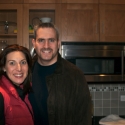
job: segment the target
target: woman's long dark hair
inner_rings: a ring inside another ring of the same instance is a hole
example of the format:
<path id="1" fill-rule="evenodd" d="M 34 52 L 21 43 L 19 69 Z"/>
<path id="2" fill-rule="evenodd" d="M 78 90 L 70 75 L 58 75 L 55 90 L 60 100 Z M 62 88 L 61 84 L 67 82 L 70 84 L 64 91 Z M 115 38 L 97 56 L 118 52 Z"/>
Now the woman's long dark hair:
<path id="1" fill-rule="evenodd" d="M 28 49 L 22 46 L 15 44 L 11 44 L 13 45 L 9 45 L 1 52 L 0 57 L 0 79 L 2 75 L 5 75 L 6 77 L 6 74 L 3 70 L 4 67 L 6 63 L 6 58 L 8 54 L 15 51 L 19 51 L 23 53 L 25 55 L 28 65 L 28 74 L 26 78 L 23 83 L 23 93 L 26 94 L 30 92 L 31 90 L 32 92 L 31 85 L 31 72 L 32 62 L 32 58 Z M 9 80 L 12 82 L 10 79 Z"/>

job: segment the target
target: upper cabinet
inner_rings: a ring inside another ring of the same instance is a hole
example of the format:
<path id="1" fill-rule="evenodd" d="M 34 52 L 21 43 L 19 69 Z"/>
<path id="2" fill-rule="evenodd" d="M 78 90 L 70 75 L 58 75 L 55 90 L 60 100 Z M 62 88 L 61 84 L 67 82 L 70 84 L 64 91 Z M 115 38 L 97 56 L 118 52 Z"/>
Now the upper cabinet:
<path id="1" fill-rule="evenodd" d="M 31 48 L 32 44 L 31 42 L 33 38 L 33 34 L 32 30 L 34 26 L 40 23 L 41 23 L 40 18 L 45 17 L 49 17 L 51 18 L 53 23 L 57 25 L 59 28 L 60 24 L 60 8 L 61 10 L 60 4 L 24 4 L 23 9 L 24 10 L 23 17 L 23 45 L 28 48 Z"/>
<path id="2" fill-rule="evenodd" d="M 113 4 L 100 4 L 99 6 L 100 22 L 100 41 L 113 42 L 111 41 L 116 42 L 125 42 L 125 4 L 121 4 L 117 5 Z"/>
<path id="3" fill-rule="evenodd" d="M 23 14 L 22 5 L 20 4 L 0 4 L 0 40 L 3 41 L 7 41 L 7 44 L 14 44 L 14 43 L 22 45 L 22 27 L 23 29 L 22 22 L 22 12 Z"/>
<path id="4" fill-rule="evenodd" d="M 1 0 L 0 3 L 0 41 L 3 40 L 7 40 L 8 45 L 9 44 L 16 43 L 24 46 L 28 48 L 31 48 L 32 44 L 31 42 L 33 38 L 33 27 L 39 23 L 40 23 L 40 18 L 45 17 L 49 17 L 51 18 L 53 23 L 58 27 L 60 34 L 60 40 L 62 41 L 95 42 L 125 42 L 125 0 Z"/>
<path id="5" fill-rule="evenodd" d="M 8 3 L 6 4 L 13 3 L 19 3 L 17 4 L 22 3 L 23 3 L 23 0 L 0 0 L 0 3 L 6 3 L 4 4 Z"/>
<path id="6" fill-rule="evenodd" d="M 98 4 L 62 4 L 61 9 L 61 41 L 83 41 L 81 42 L 88 41 L 99 41 L 99 17 L 98 8 Z"/>

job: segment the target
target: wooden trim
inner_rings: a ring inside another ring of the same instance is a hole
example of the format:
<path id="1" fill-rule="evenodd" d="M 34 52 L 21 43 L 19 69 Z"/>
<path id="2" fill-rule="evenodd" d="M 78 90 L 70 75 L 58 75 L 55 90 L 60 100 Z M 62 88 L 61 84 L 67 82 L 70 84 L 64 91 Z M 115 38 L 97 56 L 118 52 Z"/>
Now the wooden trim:
<path id="1" fill-rule="evenodd" d="M 55 24 L 57 27 L 59 31 L 59 33 L 60 37 L 59 35 L 60 39 L 61 39 L 61 4 L 56 4 L 55 13 Z"/>
<path id="2" fill-rule="evenodd" d="M 61 0 L 24 0 L 24 3 L 61 3 Z"/>
<path id="3" fill-rule="evenodd" d="M 99 3 L 108 4 L 125 4 L 125 0 L 99 0 Z"/>
<path id="4" fill-rule="evenodd" d="M 23 15 L 22 5 L 18 5 L 17 8 L 17 29 L 18 27 L 17 32 L 17 44 L 23 45 L 22 44 L 22 35 L 23 37 L 22 31 L 23 27 L 22 23 Z"/>
<path id="5" fill-rule="evenodd" d="M 23 46 L 27 47 L 28 49 L 29 47 L 29 28 L 28 30 L 29 22 L 29 4 L 24 4 L 23 7 L 23 11 L 24 9 L 23 14 L 23 30 L 22 28 L 23 32 Z"/>
<path id="6" fill-rule="evenodd" d="M 17 4 L 23 3 L 23 0 L 0 0 L 0 3 L 6 3 L 4 4 L 15 3 L 19 3 Z"/>
<path id="7" fill-rule="evenodd" d="M 53 9 L 55 10 L 55 4 L 29 4 L 29 9 L 33 9 L 36 10 L 41 9 L 39 10 L 44 9 L 50 10 Z M 37 7 L 36 8 L 36 6 L 37 6 Z"/>
<path id="8" fill-rule="evenodd" d="M 99 3 L 99 0 L 62 0 L 61 3 Z"/>
<path id="9" fill-rule="evenodd" d="M 21 4 L 0 4 L 0 10 L 12 10 L 17 9 L 15 10 L 19 9 L 20 8 Z M 18 7 L 19 7 L 19 8 L 18 8 Z"/>

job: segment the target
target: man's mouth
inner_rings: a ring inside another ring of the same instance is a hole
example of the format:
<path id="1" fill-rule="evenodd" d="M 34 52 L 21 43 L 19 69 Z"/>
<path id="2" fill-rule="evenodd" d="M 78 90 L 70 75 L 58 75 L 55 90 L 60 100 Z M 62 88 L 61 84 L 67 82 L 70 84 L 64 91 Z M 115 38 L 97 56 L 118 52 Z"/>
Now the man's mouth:
<path id="1" fill-rule="evenodd" d="M 42 49 L 42 52 L 45 53 L 49 53 L 53 50 L 49 49 Z"/>

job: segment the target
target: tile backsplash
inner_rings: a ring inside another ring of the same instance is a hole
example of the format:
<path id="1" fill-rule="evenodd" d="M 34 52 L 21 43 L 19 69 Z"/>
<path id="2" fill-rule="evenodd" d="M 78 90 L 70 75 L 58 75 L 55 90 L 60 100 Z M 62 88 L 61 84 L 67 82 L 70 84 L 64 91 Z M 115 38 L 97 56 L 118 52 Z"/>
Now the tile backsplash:
<path id="1" fill-rule="evenodd" d="M 94 116 L 106 116 L 111 114 L 124 115 L 125 115 L 125 84 L 89 84 L 89 88 L 92 98 L 93 105 L 94 109 Z"/>

